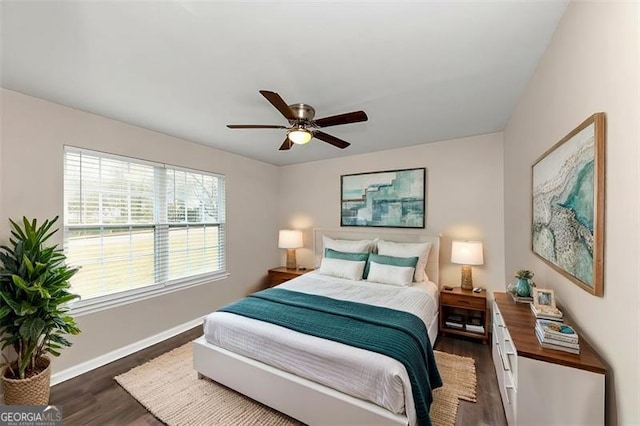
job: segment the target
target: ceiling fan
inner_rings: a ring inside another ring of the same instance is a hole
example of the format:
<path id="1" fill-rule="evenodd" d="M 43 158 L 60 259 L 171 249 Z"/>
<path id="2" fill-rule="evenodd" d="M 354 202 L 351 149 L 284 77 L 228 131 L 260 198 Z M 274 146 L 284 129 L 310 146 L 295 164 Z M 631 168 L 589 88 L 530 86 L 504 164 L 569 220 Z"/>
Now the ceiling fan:
<path id="1" fill-rule="evenodd" d="M 288 105 L 277 92 L 261 90 L 258 92 L 263 96 L 288 120 L 290 127 L 279 125 L 226 125 L 231 129 L 287 129 L 287 137 L 280 147 L 279 150 L 288 150 L 292 148 L 293 144 L 306 144 L 314 137 L 339 148 L 343 149 L 351 145 L 343 140 L 319 130 L 321 128 L 338 125 L 367 121 L 368 117 L 364 111 L 358 111 L 336 115 L 314 120 L 315 112 L 314 108 L 307 104 L 301 103 Z"/>

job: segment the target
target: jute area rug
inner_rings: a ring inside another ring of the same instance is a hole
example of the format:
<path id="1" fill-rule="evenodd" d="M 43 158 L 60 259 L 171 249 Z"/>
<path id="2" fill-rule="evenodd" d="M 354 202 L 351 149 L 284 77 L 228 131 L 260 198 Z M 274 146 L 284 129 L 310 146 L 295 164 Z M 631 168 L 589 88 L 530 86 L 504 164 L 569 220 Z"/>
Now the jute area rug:
<path id="1" fill-rule="evenodd" d="M 300 425 L 300 422 L 217 383 L 208 379 L 200 380 L 192 366 L 192 343 L 187 344 L 116 377 L 115 380 L 150 412 L 160 420 L 170 426 L 200 425 L 250 425 L 271 426 Z M 434 426 L 453 426 L 455 422 L 459 399 L 476 402 L 476 378 L 475 364 L 473 359 L 435 351 L 436 361 L 445 386 L 434 391 L 434 401 L 431 407 L 430 415 Z"/>

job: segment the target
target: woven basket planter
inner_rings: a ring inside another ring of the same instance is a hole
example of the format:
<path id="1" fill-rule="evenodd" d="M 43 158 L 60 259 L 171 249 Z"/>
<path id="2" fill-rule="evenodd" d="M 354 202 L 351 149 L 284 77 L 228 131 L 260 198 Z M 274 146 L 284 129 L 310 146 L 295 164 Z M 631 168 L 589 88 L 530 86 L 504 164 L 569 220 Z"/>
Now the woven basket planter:
<path id="1" fill-rule="evenodd" d="M 48 405 L 50 390 L 50 385 L 51 367 L 49 358 L 45 357 L 41 357 L 36 361 L 36 365 L 45 370 L 34 376 L 24 379 L 12 379 L 4 377 L 8 370 L 4 371 L 2 375 L 2 381 L 4 392 L 4 400 L 6 405 Z"/>

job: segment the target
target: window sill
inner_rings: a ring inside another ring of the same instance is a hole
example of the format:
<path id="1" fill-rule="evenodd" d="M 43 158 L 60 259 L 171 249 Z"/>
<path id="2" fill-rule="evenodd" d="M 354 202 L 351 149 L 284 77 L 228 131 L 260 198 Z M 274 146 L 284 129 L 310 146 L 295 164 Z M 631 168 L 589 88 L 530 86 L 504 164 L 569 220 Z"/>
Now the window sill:
<path id="1" fill-rule="evenodd" d="M 220 274 L 207 275 L 167 285 L 155 285 L 110 295 L 103 296 L 86 300 L 81 300 L 69 304 L 70 312 L 72 315 L 77 317 L 125 305 L 147 299 L 206 284 L 225 279 L 231 274 L 225 272 Z"/>

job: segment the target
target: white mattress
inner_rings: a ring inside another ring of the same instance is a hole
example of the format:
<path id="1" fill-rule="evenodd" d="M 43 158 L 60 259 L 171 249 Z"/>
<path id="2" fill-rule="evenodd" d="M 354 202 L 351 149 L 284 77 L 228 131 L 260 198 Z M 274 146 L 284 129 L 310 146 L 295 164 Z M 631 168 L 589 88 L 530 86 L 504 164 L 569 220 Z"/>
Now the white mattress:
<path id="1" fill-rule="evenodd" d="M 372 402 L 398 414 L 406 413 L 410 424 L 417 423 L 410 382 L 405 367 L 399 362 L 387 356 L 328 340 L 304 334 L 279 326 L 225 312 L 214 312 L 204 319 L 204 332 L 206 340 L 210 343 L 338 390 L 349 395 Z M 338 299 L 361 302 L 410 312 L 423 320 L 427 329 L 437 314 L 438 300 L 437 286 L 432 282 L 418 283 L 411 287 L 401 287 L 340 279 L 321 275 L 316 272 L 311 272 L 278 286 L 290 290 L 321 295 Z"/>

